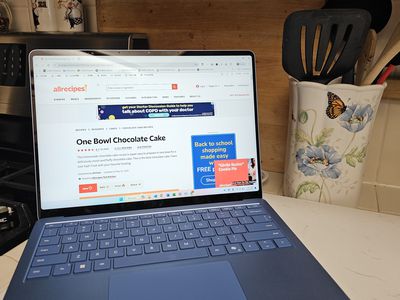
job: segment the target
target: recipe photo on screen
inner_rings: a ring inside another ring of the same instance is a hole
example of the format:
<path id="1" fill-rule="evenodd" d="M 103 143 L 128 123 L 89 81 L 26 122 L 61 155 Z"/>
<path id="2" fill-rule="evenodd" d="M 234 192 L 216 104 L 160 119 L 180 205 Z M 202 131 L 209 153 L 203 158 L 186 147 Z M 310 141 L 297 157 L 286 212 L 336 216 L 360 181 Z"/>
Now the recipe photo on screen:
<path id="1" fill-rule="evenodd" d="M 249 55 L 234 56 L 55 56 L 37 55 L 33 57 L 35 94 L 35 111 L 37 128 L 39 171 L 42 209 L 48 209 L 186 197 L 212 194 L 257 191 L 258 187 L 256 132 L 252 59 Z"/>

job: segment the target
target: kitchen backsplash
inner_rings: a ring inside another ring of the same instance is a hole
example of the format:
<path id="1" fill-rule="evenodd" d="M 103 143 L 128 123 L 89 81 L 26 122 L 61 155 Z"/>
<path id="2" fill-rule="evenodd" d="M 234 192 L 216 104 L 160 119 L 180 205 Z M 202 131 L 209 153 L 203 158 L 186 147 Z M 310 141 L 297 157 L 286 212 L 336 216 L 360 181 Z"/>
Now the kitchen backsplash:
<path id="1" fill-rule="evenodd" d="M 13 23 L 11 29 L 12 31 L 23 32 L 29 32 L 34 31 L 31 7 L 29 2 L 33 0 L 8 0 L 13 16 Z M 97 32 L 96 7 L 96 0 L 84 0 L 83 3 L 84 9 L 85 27 L 85 31 L 93 32 Z M 50 1 L 56 1 L 52 0 Z"/>

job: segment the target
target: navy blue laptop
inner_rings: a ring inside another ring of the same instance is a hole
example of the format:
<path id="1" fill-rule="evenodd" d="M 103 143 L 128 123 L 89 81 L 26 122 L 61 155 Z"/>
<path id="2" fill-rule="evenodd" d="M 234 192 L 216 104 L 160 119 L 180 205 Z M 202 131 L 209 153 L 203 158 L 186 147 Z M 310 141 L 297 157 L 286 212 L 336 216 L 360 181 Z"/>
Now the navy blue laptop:
<path id="1" fill-rule="evenodd" d="M 131 51 L 37 50 L 30 53 L 37 195 L 39 220 L 34 228 L 6 295 L 6 299 L 315 299 L 344 299 L 348 298 L 262 197 L 256 99 L 255 58 L 250 51 Z"/>

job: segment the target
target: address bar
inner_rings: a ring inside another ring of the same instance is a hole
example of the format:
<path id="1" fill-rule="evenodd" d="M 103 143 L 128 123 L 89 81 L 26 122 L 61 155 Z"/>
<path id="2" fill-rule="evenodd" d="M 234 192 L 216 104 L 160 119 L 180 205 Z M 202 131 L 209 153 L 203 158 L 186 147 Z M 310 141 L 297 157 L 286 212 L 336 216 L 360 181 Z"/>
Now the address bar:
<path id="1" fill-rule="evenodd" d="M 174 84 L 166 83 L 162 83 L 160 84 L 112 84 L 106 85 L 106 90 L 109 91 L 115 92 L 116 91 L 145 91 L 166 90 L 176 90 L 178 85 Z"/>

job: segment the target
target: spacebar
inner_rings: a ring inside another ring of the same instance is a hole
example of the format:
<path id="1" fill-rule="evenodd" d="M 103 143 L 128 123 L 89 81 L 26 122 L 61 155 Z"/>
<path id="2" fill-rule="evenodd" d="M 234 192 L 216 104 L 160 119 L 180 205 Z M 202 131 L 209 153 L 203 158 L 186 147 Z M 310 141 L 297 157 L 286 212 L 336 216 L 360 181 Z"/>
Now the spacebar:
<path id="1" fill-rule="evenodd" d="M 150 254 L 139 255 L 119 258 L 114 258 L 114 268 L 119 268 L 150 264 L 175 261 L 180 260 L 199 258 L 208 257 L 208 251 L 204 248 L 200 248 L 198 249 L 191 249 L 172 252 L 165 252 Z"/>

